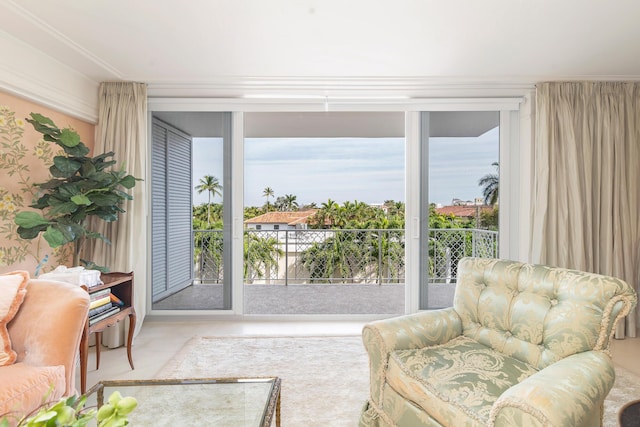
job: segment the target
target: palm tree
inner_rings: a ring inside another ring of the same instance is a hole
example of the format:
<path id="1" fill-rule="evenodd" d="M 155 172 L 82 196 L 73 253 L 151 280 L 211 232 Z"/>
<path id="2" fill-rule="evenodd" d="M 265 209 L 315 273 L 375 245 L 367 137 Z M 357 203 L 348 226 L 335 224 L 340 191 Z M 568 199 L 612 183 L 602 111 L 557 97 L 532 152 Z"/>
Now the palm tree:
<path id="1" fill-rule="evenodd" d="M 206 175 L 200 179 L 199 184 L 195 188 L 199 194 L 207 190 L 208 194 L 207 224 L 210 225 L 210 212 L 211 196 L 219 195 L 222 196 L 222 186 L 219 182 L 218 178 L 211 175 Z"/>
<path id="2" fill-rule="evenodd" d="M 263 196 L 266 197 L 266 211 L 269 212 L 269 197 L 273 197 L 274 195 L 274 190 L 270 187 L 266 187 L 263 191 Z"/>
<path id="3" fill-rule="evenodd" d="M 278 259 L 284 255 L 284 251 L 280 249 L 278 240 L 274 237 L 262 238 L 254 233 L 245 233 L 244 244 L 244 277 L 250 283 L 255 277 L 260 278 L 269 278 L 271 269 L 278 265 Z"/>
<path id="4" fill-rule="evenodd" d="M 342 232 L 328 238 L 322 242 L 316 242 L 308 249 L 302 252 L 301 259 L 303 265 L 310 275 L 311 282 L 327 281 L 332 284 L 335 281 L 346 283 L 354 278 L 360 270 L 359 261 L 366 258 L 363 252 L 363 245 L 356 241 L 354 233 L 348 233 Z"/>
<path id="5" fill-rule="evenodd" d="M 483 176 L 478 182 L 479 186 L 483 187 L 483 192 L 484 202 L 486 205 L 493 206 L 498 202 L 499 190 L 499 177 L 498 172 L 494 174 L 488 174 Z M 493 162 L 492 164 L 496 169 L 496 171 L 499 171 L 499 166 L 498 162 Z"/>
<path id="6" fill-rule="evenodd" d="M 327 220 L 332 224 L 334 223 L 334 217 L 339 207 L 338 203 L 333 200 L 329 198 L 327 201 L 322 203 L 320 209 L 316 214 L 317 221 L 320 227 L 320 228 L 324 228 Z"/>
<path id="7" fill-rule="evenodd" d="M 288 211 L 292 211 L 298 208 L 297 197 L 297 196 L 290 194 L 286 194 L 284 197 L 285 209 Z"/>

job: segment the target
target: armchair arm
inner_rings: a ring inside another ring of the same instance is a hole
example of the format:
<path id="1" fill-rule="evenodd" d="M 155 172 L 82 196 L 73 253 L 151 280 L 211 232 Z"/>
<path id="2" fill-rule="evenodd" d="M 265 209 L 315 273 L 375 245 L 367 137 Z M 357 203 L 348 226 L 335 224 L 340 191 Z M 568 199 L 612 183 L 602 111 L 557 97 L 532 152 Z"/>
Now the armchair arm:
<path id="1" fill-rule="evenodd" d="M 75 393 L 75 373 L 76 359 L 79 349 L 79 345 L 87 320 L 89 305 L 89 294 L 79 286 L 67 283 L 45 280 L 32 280 L 28 283 L 26 296 L 16 316 L 8 326 L 12 347 L 17 352 L 17 361 L 34 366 L 50 366 L 65 365 L 66 384 L 65 396 Z"/>
<path id="2" fill-rule="evenodd" d="M 599 351 L 589 351 L 570 356 L 550 365 L 506 391 L 494 404 L 491 411 L 489 425 L 494 426 L 528 425 L 539 426 L 571 426 L 600 425 L 602 415 L 601 410 L 604 400 L 614 384 L 615 372 L 609 356 Z M 593 419 L 597 413 L 599 419 Z"/>
<path id="3" fill-rule="evenodd" d="M 440 310 L 428 311 L 394 318 L 376 321 L 366 325 L 363 330 L 363 342 L 369 356 L 370 364 L 370 377 L 371 397 L 375 403 L 379 403 L 382 396 L 382 388 L 384 384 L 384 376 L 387 366 L 390 352 L 395 350 L 420 348 L 445 343 L 462 334 L 461 320 L 452 307 Z"/>

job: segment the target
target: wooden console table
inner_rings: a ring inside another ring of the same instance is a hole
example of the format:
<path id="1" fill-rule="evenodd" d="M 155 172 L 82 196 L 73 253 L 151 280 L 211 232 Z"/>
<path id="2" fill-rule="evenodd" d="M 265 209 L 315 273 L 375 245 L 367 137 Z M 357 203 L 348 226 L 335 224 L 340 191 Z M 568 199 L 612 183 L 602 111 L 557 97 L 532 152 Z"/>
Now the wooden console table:
<path id="1" fill-rule="evenodd" d="M 120 311 L 91 325 L 90 326 L 88 317 L 87 319 L 81 340 L 80 349 L 81 393 L 86 393 L 86 383 L 89 342 L 89 337 L 92 333 L 96 333 L 96 369 L 99 369 L 100 358 L 101 336 L 103 331 L 108 327 L 114 325 L 128 315 L 130 323 L 127 340 L 127 354 L 130 366 L 135 370 L 131 352 L 132 341 L 136 322 L 136 314 L 133 305 L 133 273 L 125 273 L 115 272 L 113 273 L 101 273 L 102 285 L 95 286 L 88 289 L 89 294 L 108 288 L 111 288 L 111 293 L 121 300 L 124 304 Z"/>

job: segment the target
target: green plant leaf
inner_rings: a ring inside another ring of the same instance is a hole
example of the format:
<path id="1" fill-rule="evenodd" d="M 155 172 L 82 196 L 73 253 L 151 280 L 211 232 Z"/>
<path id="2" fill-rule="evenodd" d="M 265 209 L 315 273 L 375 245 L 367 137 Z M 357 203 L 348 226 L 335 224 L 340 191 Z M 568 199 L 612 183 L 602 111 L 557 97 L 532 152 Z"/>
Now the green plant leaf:
<path id="1" fill-rule="evenodd" d="M 51 166 L 50 166 L 49 170 L 52 176 L 56 178 L 68 178 L 68 176 L 66 176 L 64 172 L 59 169 L 54 165 L 53 165 Z"/>
<path id="2" fill-rule="evenodd" d="M 116 161 L 114 160 L 110 160 L 112 161 L 104 161 L 94 162 L 94 164 L 96 168 L 96 170 L 101 171 L 102 171 L 108 167 L 116 164 Z"/>
<path id="3" fill-rule="evenodd" d="M 43 225 L 49 225 L 50 222 L 39 214 L 35 212 L 19 212 L 15 217 L 15 223 L 19 226 L 25 228 L 31 228 Z"/>
<path id="4" fill-rule="evenodd" d="M 27 119 L 25 120 L 31 124 L 35 130 L 43 134 L 43 136 L 50 136 L 57 144 L 57 138 L 60 134 L 60 130 L 55 126 L 51 120 L 43 116 L 36 113 L 32 113 L 32 117 L 35 119 Z"/>
<path id="5" fill-rule="evenodd" d="M 53 208 L 47 212 L 50 217 L 56 217 L 62 215 L 64 215 L 75 212 L 78 208 L 78 204 L 71 201 L 70 202 L 66 202 L 58 204 L 52 207 Z"/>
<path id="6" fill-rule="evenodd" d="M 36 201 L 36 203 L 30 205 L 30 207 L 38 209 L 43 209 L 49 206 L 49 200 L 51 196 L 50 194 L 45 194 Z"/>
<path id="7" fill-rule="evenodd" d="M 108 157 L 112 157 L 116 154 L 112 151 L 104 153 L 103 153 L 94 157 L 93 158 L 93 162 L 95 163 L 103 161 Z"/>
<path id="8" fill-rule="evenodd" d="M 124 187 L 128 189 L 129 189 L 133 188 L 136 184 L 136 179 L 132 175 L 128 175 L 126 176 L 120 180 L 120 184 Z"/>
<path id="9" fill-rule="evenodd" d="M 56 127 L 55 123 L 49 118 L 41 114 L 37 113 L 30 113 L 30 115 L 33 121 L 37 122 L 39 124 L 44 124 L 49 125 L 53 127 Z"/>
<path id="10" fill-rule="evenodd" d="M 96 211 L 95 214 L 97 216 L 103 220 L 107 222 L 112 222 L 117 220 L 118 219 L 117 214 L 111 211 Z"/>
<path id="11" fill-rule="evenodd" d="M 89 152 L 90 150 L 85 144 L 81 143 L 73 147 L 68 147 L 66 146 L 61 144 L 61 146 L 65 152 L 66 153 L 71 156 L 80 157 L 86 156 Z"/>
<path id="12" fill-rule="evenodd" d="M 72 197 L 82 194 L 82 193 L 79 187 L 81 185 L 77 182 L 72 182 L 70 183 L 66 183 L 60 186 L 58 190 L 59 194 L 59 198 L 67 200 L 71 200 Z"/>
<path id="13" fill-rule="evenodd" d="M 95 263 L 95 262 L 84 260 L 86 259 L 80 259 L 81 263 L 84 264 L 85 268 L 89 270 L 97 270 L 104 273 L 108 273 L 109 272 L 109 268 L 105 266 L 100 266 Z"/>
<path id="14" fill-rule="evenodd" d="M 86 229 L 82 225 L 75 223 L 69 223 L 65 224 L 60 224 L 60 228 L 62 232 L 66 235 L 69 241 L 74 241 L 82 236 L 86 235 Z"/>
<path id="15" fill-rule="evenodd" d="M 69 128 L 61 129 L 60 141 L 64 146 L 69 147 L 73 147 L 77 146 L 81 142 L 79 134 Z"/>
<path id="16" fill-rule="evenodd" d="M 125 192 L 118 190 L 113 190 L 115 194 L 116 194 L 123 199 L 128 200 L 132 200 L 133 198 L 132 196 Z"/>
<path id="17" fill-rule="evenodd" d="M 63 175 L 63 177 L 67 178 L 72 176 L 82 167 L 81 163 L 75 160 L 62 156 L 55 156 L 53 160 L 55 166 Z"/>
<path id="18" fill-rule="evenodd" d="M 95 193 L 88 195 L 89 199 L 98 206 L 105 207 L 114 205 L 120 202 L 121 199 L 116 194 L 110 193 Z"/>
<path id="19" fill-rule="evenodd" d="M 54 226 L 49 226 L 43 234 L 43 236 L 52 248 L 59 247 L 73 240 L 66 240 L 64 235 L 59 229 L 52 227 Z"/>
<path id="20" fill-rule="evenodd" d="M 66 181 L 62 180 L 56 179 L 52 179 L 44 183 L 38 185 L 41 187 L 39 188 L 47 190 L 54 189 L 58 187 Z"/>
<path id="21" fill-rule="evenodd" d="M 88 178 L 92 176 L 91 175 L 95 173 L 96 171 L 95 167 L 92 162 L 88 161 L 89 162 L 84 162 L 81 169 L 81 175 Z"/>
<path id="22" fill-rule="evenodd" d="M 99 239 L 110 245 L 111 243 L 111 241 L 103 235 L 101 233 L 89 231 L 89 232 L 86 233 L 86 237 L 88 238 Z"/>
<path id="23" fill-rule="evenodd" d="M 31 122 L 34 127 L 35 130 L 43 134 L 43 137 L 49 137 L 53 140 L 52 142 L 58 143 L 58 139 L 57 138 L 60 132 L 56 129 L 52 129 L 46 126 L 32 122 Z"/>
<path id="24" fill-rule="evenodd" d="M 91 200 L 83 194 L 72 196 L 71 199 L 76 205 L 83 205 L 87 206 L 92 204 Z"/>
<path id="25" fill-rule="evenodd" d="M 38 236 L 40 232 L 44 231 L 47 227 L 49 225 L 42 225 L 38 226 L 29 228 L 19 227 L 17 228 L 17 232 L 21 238 L 28 240 L 30 240 Z"/>
<path id="26" fill-rule="evenodd" d="M 112 174 L 105 172 L 96 172 L 93 177 L 92 179 L 97 183 L 98 183 L 100 187 L 108 187 L 112 185 L 116 180 L 113 176 Z"/>

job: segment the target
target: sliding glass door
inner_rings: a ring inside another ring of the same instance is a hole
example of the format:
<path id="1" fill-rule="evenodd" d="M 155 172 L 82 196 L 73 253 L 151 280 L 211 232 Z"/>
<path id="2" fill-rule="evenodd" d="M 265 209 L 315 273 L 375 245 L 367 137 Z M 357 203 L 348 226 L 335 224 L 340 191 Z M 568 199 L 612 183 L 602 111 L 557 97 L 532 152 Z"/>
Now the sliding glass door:
<path id="1" fill-rule="evenodd" d="M 420 249 L 420 309 L 434 309 L 452 306 L 457 276 L 457 264 L 461 258 L 471 256 L 493 258 L 498 257 L 499 164 L 499 112 L 478 112 L 425 112 L 421 114 L 421 138 L 420 145 L 421 185 L 420 208 L 421 212 Z"/>
<path id="2" fill-rule="evenodd" d="M 245 113 L 244 166 L 244 313 L 249 314 L 308 315 L 391 315 L 404 313 L 404 205 L 404 113 L 375 112 L 369 113 Z"/>
<path id="3" fill-rule="evenodd" d="M 523 223 L 520 169 L 528 167 L 523 148 L 518 146 L 518 100 L 438 104 L 456 111 L 421 111 L 404 106 L 387 105 L 363 112 L 360 105 L 343 106 L 344 111 L 288 111 L 285 103 L 246 112 L 173 111 L 170 99 L 155 103 L 160 109 L 152 111 L 152 252 L 150 293 L 153 311 L 185 311 L 225 315 L 385 317 L 451 305 L 457 277 L 456 267 L 461 256 L 510 257 L 518 260 Z M 223 101 L 212 103 L 213 109 L 226 105 Z M 477 111 L 465 111 L 466 106 L 480 106 Z"/>
<path id="4" fill-rule="evenodd" d="M 231 148 L 231 113 L 173 112 L 158 112 L 153 114 L 151 147 L 152 155 L 152 266 L 151 266 L 153 310 L 230 310 L 232 306 L 232 287 L 230 263 L 232 243 L 230 218 L 231 178 L 230 156 Z"/>

